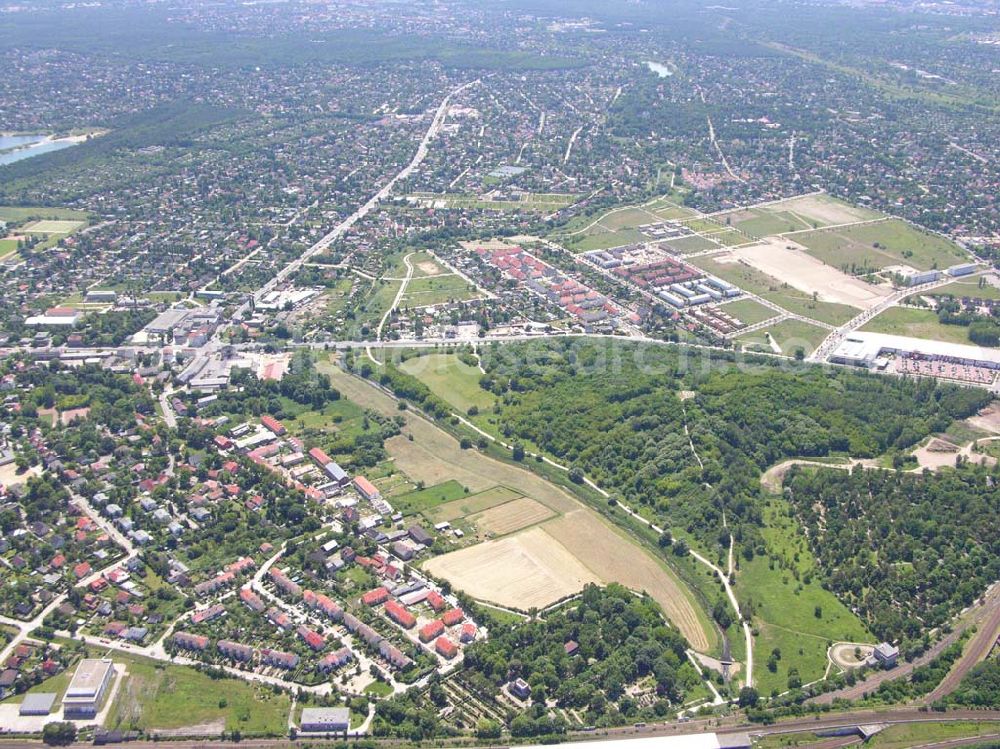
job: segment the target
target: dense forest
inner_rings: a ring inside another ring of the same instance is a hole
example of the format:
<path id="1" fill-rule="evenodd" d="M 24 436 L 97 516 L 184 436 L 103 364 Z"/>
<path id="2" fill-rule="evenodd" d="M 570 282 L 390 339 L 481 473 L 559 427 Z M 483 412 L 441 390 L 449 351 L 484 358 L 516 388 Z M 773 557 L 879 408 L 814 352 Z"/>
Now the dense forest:
<path id="1" fill-rule="evenodd" d="M 480 384 L 500 397 L 492 417 L 507 440 L 523 440 L 568 463 L 632 505 L 646 505 L 666 527 L 692 535 L 707 549 L 716 547 L 721 539 L 723 510 L 748 556 L 765 551 L 757 531 L 761 523 L 759 503 L 761 471 L 788 457 L 842 455 L 871 457 L 908 448 L 930 433 L 943 430 L 953 421 L 976 412 L 990 400 L 986 393 L 927 381 L 877 377 L 855 372 L 802 367 L 793 369 L 765 364 L 745 365 L 737 369 L 723 359 L 694 362 L 685 358 L 684 349 L 616 346 L 579 340 L 493 348 L 483 357 L 487 372 Z"/>
<path id="2" fill-rule="evenodd" d="M 962 682 L 958 690 L 949 696 L 948 700 L 952 704 L 970 707 L 996 709 L 1000 708 L 1000 659 L 994 657 L 974 667 Z"/>
<path id="3" fill-rule="evenodd" d="M 619 725 L 625 721 L 662 718 L 690 698 L 701 679 L 685 655 L 687 643 L 675 628 L 668 626 L 659 607 L 648 597 L 639 597 L 617 583 L 602 587 L 590 584 L 578 598 L 542 618 L 491 626 L 489 639 L 479 640 L 465 651 L 462 680 L 474 694 L 492 695 L 512 680 L 522 678 L 532 687 L 527 709 L 511 715 L 508 728 L 513 737 L 564 735 L 568 727 L 566 719 L 548 707 L 549 700 L 580 715 L 589 724 L 597 726 Z M 439 719 L 436 693 L 441 687 L 432 680 L 428 694 L 430 705 L 412 691 L 378 703 L 374 731 L 377 736 L 399 736 L 417 740 L 447 733 L 447 728 Z M 481 720 L 474 728 L 481 739 L 500 739 L 501 728 L 494 720 Z"/>
<path id="4" fill-rule="evenodd" d="M 972 603 L 1000 573 L 1000 492 L 996 487 L 1000 473 L 976 466 L 966 465 L 936 473 L 909 474 L 879 470 L 793 469 L 786 479 L 786 493 L 808 534 L 811 547 L 827 577 L 827 586 L 862 615 L 874 633 L 885 639 L 916 638 L 926 630 L 944 623 L 957 610 Z"/>
<path id="5" fill-rule="evenodd" d="M 668 626 L 656 604 L 651 599 L 639 598 L 622 586 L 614 584 L 604 588 L 591 585 L 584 589 L 580 599 L 542 621 L 536 620 L 492 633 L 488 640 L 480 641 L 466 651 L 465 664 L 499 686 L 513 679 L 522 677 L 532 687 L 532 702 L 554 699 L 563 707 L 592 712 L 595 720 L 603 716 L 609 702 L 618 703 L 624 697 L 626 686 L 648 677 L 658 696 L 674 704 L 682 701 L 689 680 L 698 681 L 693 668 L 682 669 L 687 663 L 685 652 L 687 643 L 677 630 Z M 576 643 L 580 650 L 568 656 L 566 643 Z"/>

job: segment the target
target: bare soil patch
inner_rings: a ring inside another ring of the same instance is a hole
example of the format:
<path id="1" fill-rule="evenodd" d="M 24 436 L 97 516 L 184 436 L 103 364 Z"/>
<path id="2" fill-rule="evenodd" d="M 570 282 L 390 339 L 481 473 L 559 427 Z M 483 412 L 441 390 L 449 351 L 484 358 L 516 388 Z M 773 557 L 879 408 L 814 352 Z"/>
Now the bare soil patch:
<path id="1" fill-rule="evenodd" d="M 890 294 L 889 290 L 874 286 L 823 263 L 808 253 L 804 247 L 786 238 L 769 238 L 758 243 L 734 249 L 732 255 L 760 271 L 808 294 L 814 294 L 817 300 L 848 305 L 864 309 L 874 306 Z"/>

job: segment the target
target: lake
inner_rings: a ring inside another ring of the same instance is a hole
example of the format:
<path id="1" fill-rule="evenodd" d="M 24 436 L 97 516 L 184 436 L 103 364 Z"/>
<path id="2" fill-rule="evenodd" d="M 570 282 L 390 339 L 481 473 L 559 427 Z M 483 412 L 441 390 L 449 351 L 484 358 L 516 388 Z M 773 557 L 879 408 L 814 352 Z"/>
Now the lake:
<path id="1" fill-rule="evenodd" d="M 47 136 L 43 134 L 35 135 L 0 135 L 0 165 L 10 164 L 28 158 L 49 152 L 63 149 L 77 144 L 72 140 L 60 140 L 46 141 Z M 9 149 L 16 148 L 17 150 L 9 151 Z"/>
<path id="2" fill-rule="evenodd" d="M 649 70 L 655 73 L 661 78 L 669 77 L 673 75 L 673 71 L 668 67 L 660 63 L 648 61 L 645 63 Z"/>

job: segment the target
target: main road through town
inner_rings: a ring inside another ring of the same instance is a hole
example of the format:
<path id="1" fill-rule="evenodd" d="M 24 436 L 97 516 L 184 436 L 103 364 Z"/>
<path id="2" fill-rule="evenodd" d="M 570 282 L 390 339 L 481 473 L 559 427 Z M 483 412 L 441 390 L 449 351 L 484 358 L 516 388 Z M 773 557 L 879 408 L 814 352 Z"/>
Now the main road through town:
<path id="1" fill-rule="evenodd" d="M 445 122 L 452 97 L 479 83 L 479 78 L 452 89 L 441 101 L 413 157 L 405 167 L 382 186 L 380 190 L 369 198 L 366 202 L 297 258 L 286 265 L 253 295 L 258 300 L 296 273 L 310 259 L 323 252 L 337 239 L 343 235 L 388 197 L 397 183 L 408 178 L 423 161 L 429 150 L 430 143 L 437 136 Z M 249 304 L 249 300 L 237 310 L 234 317 L 241 319 L 245 317 Z"/>

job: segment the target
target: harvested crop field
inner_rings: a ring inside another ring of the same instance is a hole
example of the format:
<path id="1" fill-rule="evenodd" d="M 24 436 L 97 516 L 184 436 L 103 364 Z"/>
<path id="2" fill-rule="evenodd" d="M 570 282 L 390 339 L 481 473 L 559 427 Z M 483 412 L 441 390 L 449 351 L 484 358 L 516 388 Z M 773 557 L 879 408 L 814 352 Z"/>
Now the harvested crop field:
<path id="1" fill-rule="evenodd" d="M 489 509 L 469 519 L 476 527 L 481 532 L 499 536 L 505 535 L 529 527 L 552 517 L 554 513 L 548 508 L 534 500 L 526 497 L 517 499 Z"/>
<path id="2" fill-rule="evenodd" d="M 805 248 L 787 239 L 774 238 L 760 243 L 732 250 L 732 255 L 764 273 L 774 277 L 808 294 L 815 294 L 817 299 L 866 309 L 875 305 L 889 295 L 890 291 L 862 281 L 824 263 L 806 252 Z"/>
<path id="3" fill-rule="evenodd" d="M 578 560 L 573 554 L 541 528 L 537 527 L 496 541 L 489 541 L 430 559 L 422 567 L 435 576 L 447 580 L 473 597 L 520 609 L 541 608 L 575 593 L 588 583 L 601 582 L 599 578 Z"/>
<path id="4" fill-rule="evenodd" d="M 428 511 L 434 522 L 450 522 L 463 517 L 477 513 L 481 513 L 498 506 L 523 497 L 519 493 L 505 487 L 498 486 L 476 494 L 442 504 Z"/>
<path id="5" fill-rule="evenodd" d="M 668 619 L 681 631 L 695 650 L 706 651 L 710 645 L 694 607 L 679 583 L 661 563 L 637 549 L 631 541 L 592 512 L 580 510 L 550 521 L 542 526 L 550 536 L 575 553 L 592 572 L 605 582 L 618 582 L 634 590 L 645 591 L 659 603 Z"/>

